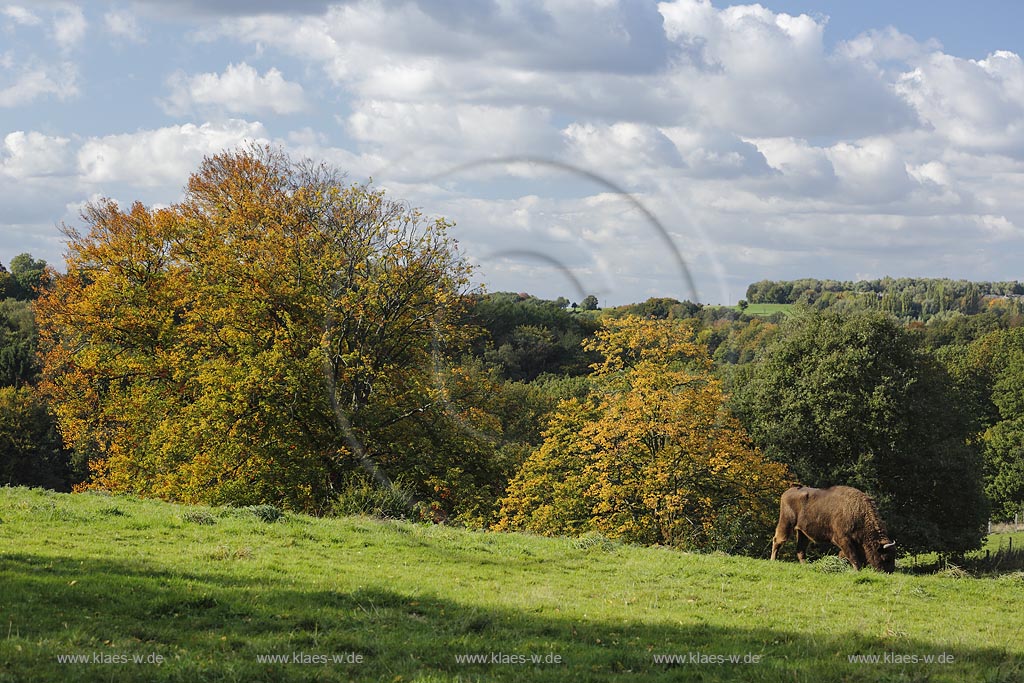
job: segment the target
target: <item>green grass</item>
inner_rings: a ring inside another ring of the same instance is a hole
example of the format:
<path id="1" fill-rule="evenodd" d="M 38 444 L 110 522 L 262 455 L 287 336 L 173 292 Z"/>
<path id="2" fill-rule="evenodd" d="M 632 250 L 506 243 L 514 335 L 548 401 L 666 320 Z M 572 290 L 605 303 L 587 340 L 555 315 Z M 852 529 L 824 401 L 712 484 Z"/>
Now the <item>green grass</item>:
<path id="1" fill-rule="evenodd" d="M 782 313 L 788 317 L 795 314 L 794 308 L 794 304 L 780 304 L 754 303 L 748 305 L 745 309 L 741 309 L 738 305 L 731 307 L 738 311 L 741 311 L 747 315 L 768 316 L 777 313 Z"/>
<path id="2" fill-rule="evenodd" d="M 948 561 L 953 563 L 956 568 L 968 570 L 975 575 L 1012 572 L 1024 569 L 1024 531 L 1014 531 L 1010 529 L 988 535 L 981 549 L 967 553 L 963 558 Z M 910 557 L 904 559 L 904 564 L 908 570 L 930 572 L 942 569 L 946 560 L 934 552 Z"/>
<path id="3" fill-rule="evenodd" d="M 486 533 L 363 518 L 317 519 L 292 514 L 276 520 L 266 511 L 193 508 L 131 498 L 4 488 L 0 489 L 0 681 L 603 681 L 639 680 L 848 681 L 1017 681 L 1024 675 L 1024 574 L 982 579 L 846 571 L 828 558 L 811 565 L 625 546 L 599 537 L 560 539 Z M 953 663 L 849 663 L 849 655 L 880 657 L 953 656 Z M 359 658 L 361 663 L 262 663 L 263 655 Z M 655 655 L 691 655 L 706 663 L 656 664 Z M 459 654 L 493 655 L 497 663 L 459 664 Z M 63 655 L 105 658 L 109 663 L 59 663 Z M 758 663 L 714 663 L 719 656 L 758 659 Z M 131 663 L 131 657 L 163 657 L 163 663 Z M 541 663 L 517 661 L 536 655 Z"/>

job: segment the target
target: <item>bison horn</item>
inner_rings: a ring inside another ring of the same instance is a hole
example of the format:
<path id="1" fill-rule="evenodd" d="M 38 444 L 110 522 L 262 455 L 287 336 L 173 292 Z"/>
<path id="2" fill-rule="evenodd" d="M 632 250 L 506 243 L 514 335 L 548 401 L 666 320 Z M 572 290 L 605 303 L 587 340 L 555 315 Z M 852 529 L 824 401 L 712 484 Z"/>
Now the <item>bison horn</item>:
<path id="1" fill-rule="evenodd" d="M 889 542 L 884 544 L 882 546 L 883 549 L 888 549 L 893 547 L 897 544 L 893 541 Z"/>

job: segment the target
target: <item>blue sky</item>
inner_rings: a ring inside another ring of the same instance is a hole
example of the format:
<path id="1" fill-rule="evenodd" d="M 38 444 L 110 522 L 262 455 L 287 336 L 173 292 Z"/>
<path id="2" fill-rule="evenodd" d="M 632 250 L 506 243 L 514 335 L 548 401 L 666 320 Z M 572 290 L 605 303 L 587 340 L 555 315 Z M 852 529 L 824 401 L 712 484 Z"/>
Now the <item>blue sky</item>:
<path id="1" fill-rule="evenodd" d="M 62 266 L 61 223 L 79 227 L 82 204 L 100 197 L 165 205 L 179 200 L 185 181 L 204 156 L 254 140 L 336 165 L 358 181 L 371 178 L 395 197 L 455 221 L 454 235 L 488 289 L 527 291 L 545 297 L 595 295 L 606 305 L 662 296 L 734 303 L 753 280 L 807 277 L 855 279 L 889 275 L 1019 280 L 1024 233 L 1024 55 L 1022 3 L 848 2 L 769 1 L 757 6 L 693 0 L 372 0 L 279 2 L 212 0 L 6 3 L 0 0 L 0 262 L 26 251 Z"/>

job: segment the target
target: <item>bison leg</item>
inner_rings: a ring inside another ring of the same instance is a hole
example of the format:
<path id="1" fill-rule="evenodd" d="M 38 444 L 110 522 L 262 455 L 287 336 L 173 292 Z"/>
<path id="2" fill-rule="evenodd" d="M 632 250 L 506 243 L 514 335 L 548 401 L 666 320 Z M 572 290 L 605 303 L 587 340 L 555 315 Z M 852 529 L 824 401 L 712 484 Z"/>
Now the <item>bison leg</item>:
<path id="1" fill-rule="evenodd" d="M 840 548 L 840 557 L 846 559 L 855 569 L 859 571 L 863 565 L 863 561 L 860 556 L 856 544 L 847 539 L 842 539 L 837 544 Z"/>
<path id="2" fill-rule="evenodd" d="M 863 547 L 859 544 L 855 544 L 854 549 L 859 567 L 866 567 L 868 563 Z"/>
<path id="3" fill-rule="evenodd" d="M 805 554 L 810 541 L 810 538 L 800 530 L 797 530 L 797 557 L 800 563 L 805 563 L 806 561 Z"/>
<path id="4" fill-rule="evenodd" d="M 778 550 L 785 544 L 791 535 L 794 529 L 794 522 L 786 513 L 785 509 L 780 512 L 780 516 L 773 539 L 771 556 L 771 560 L 776 560 Z"/>
<path id="5" fill-rule="evenodd" d="M 776 560 L 778 550 L 788 539 L 788 534 L 783 531 L 781 527 L 777 530 L 773 540 L 771 554 L 771 559 L 772 561 Z"/>

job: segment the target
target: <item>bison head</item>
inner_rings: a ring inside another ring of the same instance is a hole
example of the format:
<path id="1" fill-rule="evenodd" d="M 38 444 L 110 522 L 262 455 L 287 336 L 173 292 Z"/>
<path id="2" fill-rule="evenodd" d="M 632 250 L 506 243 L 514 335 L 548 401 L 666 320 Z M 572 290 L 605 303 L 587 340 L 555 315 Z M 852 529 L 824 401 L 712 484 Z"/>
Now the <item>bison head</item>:
<path id="1" fill-rule="evenodd" d="M 879 554 L 882 562 L 881 570 L 887 573 L 891 573 L 895 571 L 896 550 L 896 543 L 887 539 L 880 540 Z"/>

